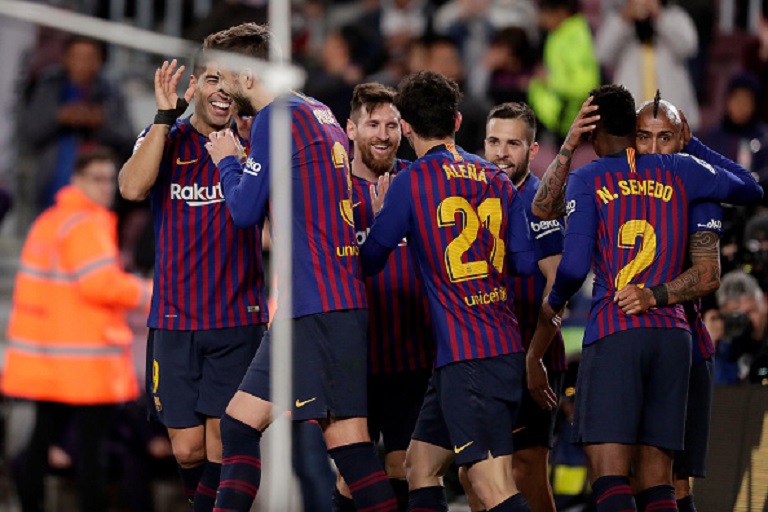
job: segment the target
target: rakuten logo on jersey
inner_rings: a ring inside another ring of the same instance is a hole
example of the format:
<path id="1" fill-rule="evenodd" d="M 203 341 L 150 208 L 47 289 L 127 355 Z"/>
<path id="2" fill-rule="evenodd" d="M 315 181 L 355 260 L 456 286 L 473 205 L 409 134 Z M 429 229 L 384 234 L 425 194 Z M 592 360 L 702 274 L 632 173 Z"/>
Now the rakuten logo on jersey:
<path id="1" fill-rule="evenodd" d="M 536 239 L 539 239 L 547 235 L 560 230 L 561 226 L 558 220 L 552 220 L 548 221 L 530 222 L 530 227 L 534 234 Z"/>
<path id="2" fill-rule="evenodd" d="M 179 184 L 173 183 L 170 190 L 172 200 L 185 200 L 188 206 L 195 207 L 213 204 L 223 202 L 224 198 L 221 186 L 221 182 L 211 187 L 202 186 L 196 183 L 191 185 L 183 186 Z"/>

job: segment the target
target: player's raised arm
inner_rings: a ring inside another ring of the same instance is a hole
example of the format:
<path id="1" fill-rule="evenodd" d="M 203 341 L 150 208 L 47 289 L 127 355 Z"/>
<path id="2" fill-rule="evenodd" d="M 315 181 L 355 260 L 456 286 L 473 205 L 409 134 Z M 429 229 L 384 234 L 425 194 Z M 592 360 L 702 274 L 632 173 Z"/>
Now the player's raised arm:
<path id="1" fill-rule="evenodd" d="M 406 172 L 402 172 L 390 180 L 389 176 L 379 178 L 379 190 L 380 196 L 375 199 L 374 204 L 383 196 L 383 205 L 377 214 L 370 232 L 365 242 L 360 249 L 362 268 L 364 275 L 375 275 L 383 269 L 391 252 L 409 232 L 411 219 L 410 174 Z"/>
<path id="2" fill-rule="evenodd" d="M 220 172 L 223 193 L 227 207 L 235 224 L 243 228 L 262 223 L 266 217 L 270 183 L 269 177 L 270 119 L 271 109 L 265 109 L 258 114 L 253 122 L 250 139 L 252 141 L 250 153 L 244 165 L 240 161 L 242 149 L 231 129 L 212 133 L 206 147 Z"/>
<path id="3" fill-rule="evenodd" d="M 709 164 L 720 168 L 737 178 L 744 185 L 737 188 L 738 200 L 733 200 L 727 201 L 736 204 L 747 204 L 755 202 L 761 199 L 763 195 L 763 190 L 749 171 L 739 164 L 721 155 L 704 144 L 697 137 L 692 137 L 685 147 L 685 151 L 691 155 Z"/>
<path id="4" fill-rule="evenodd" d="M 156 71 L 154 80 L 156 101 L 158 110 L 153 123 L 150 128 L 139 135 L 133 155 L 125 163 L 119 173 L 118 180 L 120 192 L 123 198 L 133 201 L 140 201 L 146 198 L 157 179 L 168 134 L 176 119 L 184 113 L 195 92 L 195 81 L 192 77 L 183 97 L 179 97 L 176 91 L 185 69 L 183 65 L 177 68 L 177 62 L 175 58 L 170 64 L 166 60 Z"/>
<path id="5" fill-rule="evenodd" d="M 544 220 L 553 220 L 563 216 L 565 212 L 565 186 L 574 153 L 584 137 L 588 136 L 594 129 L 600 117 L 596 112 L 598 107 L 591 104 L 592 97 L 589 97 L 583 104 L 581 109 L 572 124 L 568 134 L 558 154 L 549 166 L 542 178 L 541 183 L 534 198 L 532 209 L 534 215 Z"/>

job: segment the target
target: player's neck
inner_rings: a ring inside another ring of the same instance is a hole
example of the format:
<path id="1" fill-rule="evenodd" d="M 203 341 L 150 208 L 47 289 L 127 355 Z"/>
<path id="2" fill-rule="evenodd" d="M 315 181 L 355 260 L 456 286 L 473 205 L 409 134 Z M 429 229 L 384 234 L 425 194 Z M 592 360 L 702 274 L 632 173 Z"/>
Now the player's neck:
<path id="1" fill-rule="evenodd" d="M 415 135 L 412 138 L 412 146 L 418 158 L 422 157 L 430 150 L 436 146 L 454 144 L 455 142 L 454 138 L 449 137 L 438 139 L 423 139 Z"/>
<path id="2" fill-rule="evenodd" d="M 627 148 L 634 146 L 635 141 L 633 137 L 622 137 L 609 135 L 605 135 L 602 140 L 599 146 L 599 156 L 603 156 L 610 155 L 621 152 Z M 597 148 L 595 148 L 598 154 Z"/>
<path id="3" fill-rule="evenodd" d="M 362 162 L 362 157 L 359 155 L 355 155 L 351 163 L 351 173 L 355 176 L 366 180 L 366 181 L 374 183 L 378 182 L 379 175 L 378 175 Z"/>
<path id="4" fill-rule="evenodd" d="M 190 123 L 195 130 L 203 136 L 208 137 L 212 133 L 223 129 L 226 127 L 214 127 L 209 125 L 202 120 L 201 116 L 199 116 L 195 113 L 193 113 L 190 119 Z"/>
<path id="5" fill-rule="evenodd" d="M 514 181 L 513 180 L 513 185 L 518 189 L 523 185 L 530 175 L 530 169 L 528 169 L 518 180 Z"/>

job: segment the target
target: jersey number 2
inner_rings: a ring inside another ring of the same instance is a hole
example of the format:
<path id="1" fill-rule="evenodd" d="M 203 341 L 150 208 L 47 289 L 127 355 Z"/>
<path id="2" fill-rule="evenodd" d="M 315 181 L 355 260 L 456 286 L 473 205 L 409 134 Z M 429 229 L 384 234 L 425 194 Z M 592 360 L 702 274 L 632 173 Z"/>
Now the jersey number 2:
<path id="1" fill-rule="evenodd" d="M 481 223 L 493 235 L 494 241 L 491 262 L 498 272 L 502 272 L 506 253 L 506 249 L 500 235 L 503 216 L 500 198 L 487 198 L 478 207 L 476 212 L 465 198 L 458 196 L 452 196 L 445 199 L 438 205 L 437 214 L 438 227 L 447 227 L 456 225 L 456 214 L 461 213 L 461 231 L 457 237 L 449 243 L 445 251 L 445 262 L 450 282 L 458 282 L 487 277 L 489 272 L 488 262 L 484 260 L 462 262 L 463 256 L 470 248 L 477 238 Z"/>
<path id="2" fill-rule="evenodd" d="M 651 224 L 645 220 L 629 220 L 621 225 L 618 232 L 618 236 L 617 247 L 623 249 L 635 249 L 637 237 L 641 237 L 639 252 L 617 274 L 615 280 L 615 286 L 616 290 L 620 290 L 632 281 L 637 275 L 648 267 L 653 261 L 656 253 L 657 243 L 655 230 Z"/>

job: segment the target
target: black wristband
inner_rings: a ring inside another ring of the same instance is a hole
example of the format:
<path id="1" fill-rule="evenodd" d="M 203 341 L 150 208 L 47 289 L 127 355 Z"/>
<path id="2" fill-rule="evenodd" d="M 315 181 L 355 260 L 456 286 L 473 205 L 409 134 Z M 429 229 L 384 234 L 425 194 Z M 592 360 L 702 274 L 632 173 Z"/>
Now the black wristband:
<path id="1" fill-rule="evenodd" d="M 656 302 L 656 307 L 663 307 L 669 305 L 669 299 L 668 292 L 666 286 L 662 284 L 663 285 L 659 285 L 651 287 L 650 290 L 652 293 Z"/>
<path id="2" fill-rule="evenodd" d="M 187 101 L 181 97 L 177 97 L 176 108 L 165 110 L 158 110 L 154 119 L 154 124 L 159 124 L 172 126 L 176 121 L 186 110 L 189 105 Z"/>

